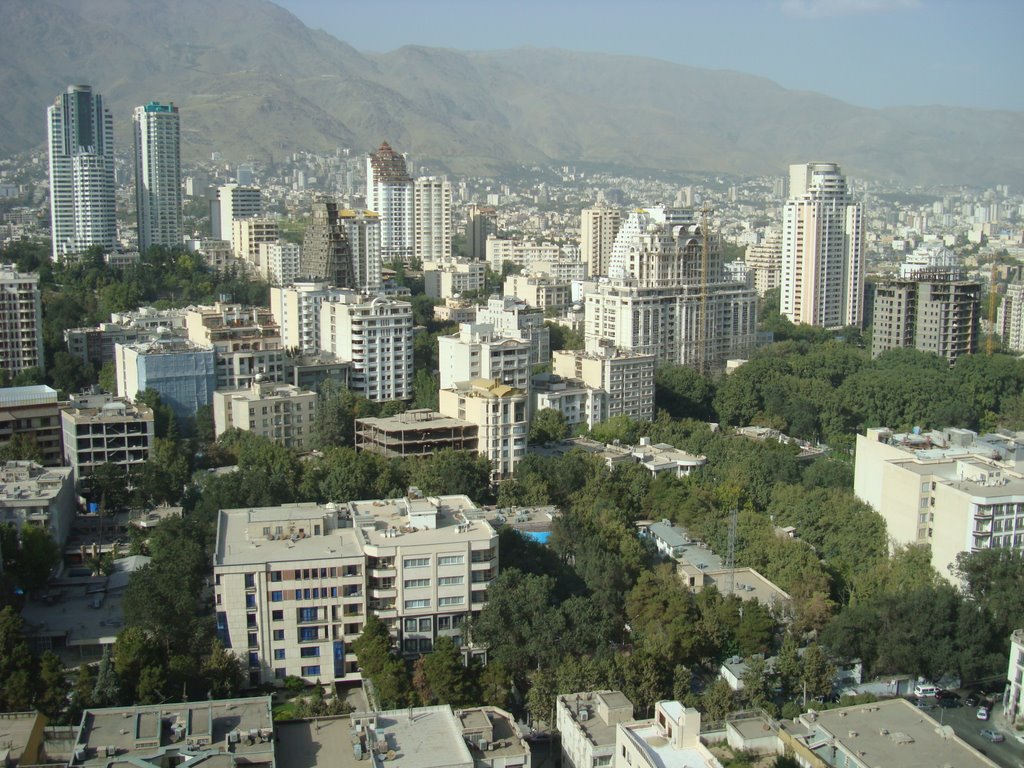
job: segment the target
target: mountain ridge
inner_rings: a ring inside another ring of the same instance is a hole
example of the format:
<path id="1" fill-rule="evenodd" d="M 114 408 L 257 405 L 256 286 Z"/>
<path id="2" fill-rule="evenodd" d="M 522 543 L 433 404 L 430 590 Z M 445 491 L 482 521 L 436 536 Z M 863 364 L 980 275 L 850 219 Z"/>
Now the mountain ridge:
<path id="1" fill-rule="evenodd" d="M 117 144 L 127 147 L 132 107 L 150 100 L 174 101 L 182 111 L 183 153 L 190 160 L 218 151 L 228 160 L 275 157 L 304 149 L 323 152 L 342 145 L 366 153 L 385 140 L 435 169 L 459 173 L 488 173 L 518 164 L 583 163 L 656 171 L 783 175 L 789 163 L 821 159 L 837 160 L 851 176 L 925 184 L 1024 183 L 1024 113 L 936 106 L 869 109 L 811 92 L 789 90 L 765 78 L 732 70 L 706 70 L 645 57 L 538 48 L 475 52 L 410 44 L 386 53 L 364 53 L 323 31 L 309 28 L 288 11 L 265 0 L 180 0 L 172 5 L 150 0 L 36 0 L 15 4 L 0 31 L 0 86 L 11 96 L 0 118 L 0 153 L 9 154 L 44 145 L 44 110 L 70 82 L 88 82 L 105 95 L 114 114 Z"/>

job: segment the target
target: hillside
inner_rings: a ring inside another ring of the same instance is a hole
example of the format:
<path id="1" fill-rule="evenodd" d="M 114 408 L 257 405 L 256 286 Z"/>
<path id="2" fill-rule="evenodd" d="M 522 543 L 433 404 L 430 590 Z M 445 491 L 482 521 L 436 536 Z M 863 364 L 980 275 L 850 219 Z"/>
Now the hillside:
<path id="1" fill-rule="evenodd" d="M 227 159 L 270 158 L 301 149 L 325 151 L 342 145 L 365 153 L 385 139 L 418 159 L 459 172 L 485 172 L 511 164 L 553 161 L 615 164 L 627 168 L 779 175 L 790 162 L 834 158 L 853 176 L 918 183 L 1019 184 L 1024 181 L 1024 114 L 935 107 L 876 110 L 860 108 L 817 94 L 787 90 L 763 78 L 727 71 L 706 70 L 647 59 L 535 49 L 488 52 L 461 52 L 410 46 L 385 54 L 365 54 L 325 33 L 309 29 L 288 12 L 264 0 L 175 0 L 16 0 L 8 6 L 0 36 L 0 87 L 8 97 L 0 117 L 0 155 L 43 145 L 45 108 L 69 82 L 88 82 L 109 98 L 121 147 L 127 146 L 131 107 L 152 99 L 175 102 L 182 108 L 184 156 L 197 159 L 219 150 Z"/>

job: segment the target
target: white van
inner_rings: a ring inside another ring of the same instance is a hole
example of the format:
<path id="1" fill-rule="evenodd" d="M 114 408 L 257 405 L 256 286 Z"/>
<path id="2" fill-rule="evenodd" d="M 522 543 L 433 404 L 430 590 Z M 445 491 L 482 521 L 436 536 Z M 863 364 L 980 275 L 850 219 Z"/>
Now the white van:
<path id="1" fill-rule="evenodd" d="M 937 693 L 937 687 L 929 683 L 919 683 L 915 686 L 914 695 L 919 698 L 935 697 Z"/>

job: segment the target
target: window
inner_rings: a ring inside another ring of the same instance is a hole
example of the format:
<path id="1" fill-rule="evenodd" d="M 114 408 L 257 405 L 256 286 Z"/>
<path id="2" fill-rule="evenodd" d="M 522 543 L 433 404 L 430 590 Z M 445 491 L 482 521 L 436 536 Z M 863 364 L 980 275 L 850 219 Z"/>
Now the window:
<path id="1" fill-rule="evenodd" d="M 405 609 L 409 609 L 430 608 L 430 599 L 415 599 L 413 600 L 406 600 L 404 604 Z"/>
<path id="2" fill-rule="evenodd" d="M 407 618 L 404 622 L 405 631 L 409 632 L 411 631 L 413 632 L 417 630 L 418 620 L 414 618 Z"/>
<path id="3" fill-rule="evenodd" d="M 437 618 L 437 627 L 438 631 L 450 629 L 451 625 L 451 621 L 450 617 L 446 616 L 441 616 Z"/>
<path id="4" fill-rule="evenodd" d="M 417 642 L 415 638 L 408 638 L 404 640 L 404 650 L 409 653 L 414 653 L 417 649 Z"/>
<path id="5" fill-rule="evenodd" d="M 464 581 L 464 576 L 460 575 L 458 576 L 448 576 L 438 578 L 438 586 L 444 586 L 461 585 Z"/>
<path id="6" fill-rule="evenodd" d="M 246 573 L 244 576 L 244 585 L 246 589 L 253 588 L 255 587 L 255 573 Z"/>
<path id="7" fill-rule="evenodd" d="M 320 675 L 320 665 L 314 665 L 310 666 L 302 666 L 301 671 L 302 676 L 311 677 L 315 677 Z"/>
<path id="8" fill-rule="evenodd" d="M 280 582 L 282 579 L 282 571 L 272 571 L 270 575 L 270 582 Z M 265 529 L 265 531 L 269 535 L 269 528 Z"/>
<path id="9" fill-rule="evenodd" d="M 429 557 L 424 557 L 420 558 L 406 558 L 404 561 L 404 567 L 408 568 L 429 567 L 430 563 Z"/>
<path id="10" fill-rule="evenodd" d="M 272 591 L 270 595 L 271 602 L 278 602 L 283 601 L 283 591 L 278 590 L 276 591 Z"/>
<path id="11" fill-rule="evenodd" d="M 317 646 L 312 646 L 310 647 L 305 647 L 300 649 L 300 656 L 303 658 L 312 658 L 320 656 L 320 648 Z"/>
<path id="12" fill-rule="evenodd" d="M 318 608 L 314 607 L 303 607 L 298 609 L 298 620 L 301 622 L 307 622 L 316 621 L 318 617 Z"/>
<path id="13" fill-rule="evenodd" d="M 278 609 L 272 611 L 272 621 L 283 621 L 284 617 L 284 613 L 283 610 Z"/>
<path id="14" fill-rule="evenodd" d="M 253 610 L 256 606 L 256 598 L 255 594 L 246 594 L 245 599 L 246 607 Z"/>
<path id="15" fill-rule="evenodd" d="M 274 668 L 274 675 L 275 679 L 283 680 L 286 676 L 286 672 L 285 668 Z"/>
<path id="16" fill-rule="evenodd" d="M 252 613 L 247 615 L 247 628 L 257 628 L 256 614 Z"/>
<path id="17" fill-rule="evenodd" d="M 285 649 L 274 649 L 274 660 L 285 660 Z"/>
<path id="18" fill-rule="evenodd" d="M 424 588 L 430 586 L 430 579 L 426 578 L 420 579 L 408 579 L 404 581 L 404 585 L 405 589 Z"/>
<path id="19" fill-rule="evenodd" d="M 420 618 L 419 621 L 419 632 L 430 632 L 432 628 L 432 618 Z"/>
<path id="20" fill-rule="evenodd" d="M 285 638 L 285 631 L 282 629 L 274 629 L 272 636 L 274 641 L 283 641 Z"/>
<path id="21" fill-rule="evenodd" d="M 443 566 L 460 565 L 464 563 L 464 555 L 458 554 L 460 555 L 449 555 L 438 557 L 438 565 Z"/>
<path id="22" fill-rule="evenodd" d="M 299 642 L 309 642 L 319 640 L 319 627 L 299 627 Z"/>
<path id="23" fill-rule="evenodd" d="M 464 597 L 460 595 L 461 596 L 440 597 L 438 603 L 439 607 L 444 606 L 461 605 L 464 601 Z"/>

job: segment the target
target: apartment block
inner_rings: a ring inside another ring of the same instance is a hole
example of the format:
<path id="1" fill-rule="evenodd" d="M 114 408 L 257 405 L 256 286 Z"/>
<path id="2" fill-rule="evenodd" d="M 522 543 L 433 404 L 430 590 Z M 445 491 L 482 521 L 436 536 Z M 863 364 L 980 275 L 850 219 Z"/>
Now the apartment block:
<path id="1" fill-rule="evenodd" d="M 542 409 L 553 409 L 562 414 L 570 428 L 583 423 L 588 429 L 601 422 L 607 412 L 607 393 L 602 390 L 586 386 L 582 381 L 562 377 L 548 372 L 532 376 L 530 391 L 531 403 L 531 413 L 535 415 Z"/>
<path id="2" fill-rule="evenodd" d="M 458 382 L 449 388 L 442 388 L 439 393 L 439 410 L 443 415 L 476 424 L 478 428 L 478 453 L 487 457 L 492 465 L 492 479 L 501 480 L 512 476 L 516 465 L 525 453 L 526 449 L 528 426 L 528 396 L 525 391 L 504 384 L 497 380 L 476 379 L 471 381 Z"/>
<path id="3" fill-rule="evenodd" d="M 338 212 L 338 220 L 347 237 L 351 254 L 353 272 L 352 285 L 358 290 L 372 294 L 382 289 L 381 224 L 379 215 L 373 211 L 344 209 Z"/>
<path id="4" fill-rule="evenodd" d="M 218 187 L 216 199 L 211 201 L 211 228 L 212 238 L 216 240 L 232 240 L 235 220 L 261 216 L 263 212 L 261 191 L 258 187 L 235 184 L 229 184 Z"/>
<path id="5" fill-rule="evenodd" d="M 447 259 L 452 256 L 451 240 L 452 232 L 452 188 L 446 178 L 432 177 L 418 177 L 414 183 L 414 256 L 420 263 Z"/>
<path id="6" fill-rule="evenodd" d="M 1006 687 L 1003 696 L 1003 715 L 1007 723 L 1017 725 L 1024 717 L 1024 629 L 1018 629 L 1013 632 L 1010 638 L 1010 648 Z"/>
<path id="7" fill-rule="evenodd" d="M 980 329 L 982 283 L 975 280 L 967 280 L 960 269 L 928 268 L 911 274 L 909 278 L 880 281 L 876 285 L 872 317 L 872 356 L 876 357 L 889 349 L 912 348 L 937 354 L 954 364 L 959 356 L 977 351 Z"/>
<path id="8" fill-rule="evenodd" d="M 57 392 L 45 384 L 0 389 L 0 447 L 5 446 L 16 435 L 25 435 L 35 444 L 39 451 L 42 463 L 47 466 L 59 466 L 63 461 L 61 421 Z"/>
<path id="9" fill-rule="evenodd" d="M 80 481 L 91 475 L 97 466 L 107 463 L 116 464 L 131 472 L 139 471 L 149 457 L 154 437 L 154 415 L 152 409 L 142 404 L 134 404 L 106 393 L 95 394 L 71 395 L 69 404 L 61 409 L 64 462 L 73 468 L 75 478 Z"/>
<path id="10" fill-rule="evenodd" d="M 267 438 L 276 443 L 301 451 L 309 449 L 312 436 L 318 397 L 316 392 L 300 389 L 296 386 L 265 379 L 258 374 L 247 389 L 215 391 L 213 395 L 213 414 L 216 437 L 230 429 L 235 428 Z"/>
<path id="11" fill-rule="evenodd" d="M 42 313 L 38 274 L 18 272 L 15 265 L 0 265 L 0 371 L 13 377 L 23 371 L 36 368 L 43 372 L 45 366 L 45 357 L 42 336 Z"/>
<path id="12" fill-rule="evenodd" d="M 477 306 L 470 301 L 462 299 L 447 298 L 443 305 L 434 306 L 434 319 L 446 323 L 455 323 L 459 324 L 476 322 Z"/>
<path id="13" fill-rule="evenodd" d="M 178 418 L 191 418 L 201 406 L 212 405 L 212 395 L 217 383 L 216 355 L 213 347 L 202 347 L 187 340 L 163 335 L 151 342 L 115 346 L 115 361 L 119 397 L 134 401 L 138 394 L 152 388 L 161 396 L 162 402 L 170 407 Z"/>
<path id="14" fill-rule="evenodd" d="M 538 365 L 550 362 L 550 331 L 546 325 L 543 312 L 528 305 L 523 301 L 514 296 L 496 297 L 492 295 L 485 306 L 479 308 L 477 314 L 477 323 L 491 324 L 495 333 L 503 337 L 525 341 L 530 344 L 530 365 Z"/>
<path id="15" fill-rule="evenodd" d="M 648 720 L 620 723 L 616 725 L 615 768 L 627 768 L 631 766 L 663 766 L 667 768 L 720 768 L 721 764 L 702 742 L 700 737 L 701 715 L 697 709 L 685 706 L 677 701 L 660 701 L 655 703 L 654 717 Z"/>
<path id="16" fill-rule="evenodd" d="M 979 435 L 965 429 L 900 434 L 885 428 L 872 428 L 857 437 L 854 494 L 884 517 L 888 535 L 895 544 L 930 544 L 934 569 L 951 581 L 956 581 L 951 569 L 960 553 L 994 548 L 1024 550 L 1024 433 Z"/>
<path id="17" fill-rule="evenodd" d="M 415 240 L 414 221 L 414 192 L 413 181 L 408 172 L 405 157 L 396 151 L 385 141 L 376 152 L 370 154 L 366 160 L 366 207 L 380 216 L 380 230 L 381 258 L 383 263 L 408 263 L 414 255 Z"/>
<path id="18" fill-rule="evenodd" d="M 553 278 L 543 274 L 532 275 L 510 275 L 505 279 L 504 292 L 506 296 L 512 296 L 539 310 L 563 310 L 571 305 L 571 284 L 567 281 L 558 281 Z"/>
<path id="19" fill-rule="evenodd" d="M 341 359 L 351 361 L 352 365 L 350 388 L 373 401 L 408 399 L 412 397 L 413 371 L 413 324 L 412 305 L 408 302 L 381 296 L 372 298 L 352 292 L 344 292 L 329 296 L 322 304 L 320 312 L 321 332 L 321 348 Z"/>
<path id="20" fill-rule="evenodd" d="M 260 245 L 279 242 L 280 238 L 280 225 L 277 218 L 259 216 L 232 220 L 231 243 L 235 257 L 252 265 L 256 272 L 262 274 L 264 269 L 260 261 Z"/>
<path id="21" fill-rule="evenodd" d="M 301 250 L 300 244 L 279 240 L 275 242 L 262 242 L 258 244 L 258 255 L 257 260 L 260 265 L 260 273 L 270 284 L 279 286 L 288 285 L 300 277 Z"/>
<path id="22" fill-rule="evenodd" d="M 560 246 L 554 243 L 537 243 L 527 240 L 506 239 L 491 235 L 486 239 L 485 250 L 487 263 L 493 271 L 501 273 L 505 262 L 513 263 L 518 269 L 526 269 L 531 272 L 537 271 L 534 267 L 534 262 L 539 260 L 558 261 L 563 255 Z"/>
<path id="23" fill-rule="evenodd" d="M 445 389 L 453 386 L 458 382 L 476 379 L 496 379 L 503 383 L 526 391 L 529 387 L 532 368 L 530 342 L 523 340 L 505 337 L 495 331 L 492 325 L 482 322 L 461 324 L 458 334 L 438 337 L 440 388 Z"/>
<path id="24" fill-rule="evenodd" d="M 770 291 L 780 287 L 781 283 L 782 259 L 782 239 L 781 232 L 775 231 L 769 231 L 762 242 L 746 246 L 745 259 L 746 266 L 753 272 L 753 286 L 758 296 L 762 297 Z"/>
<path id="25" fill-rule="evenodd" d="M 474 205 L 467 206 L 466 213 L 466 233 L 469 258 L 473 260 L 486 260 L 486 242 L 489 237 L 497 234 L 497 210 L 492 206 Z"/>
<path id="26" fill-rule="evenodd" d="M 390 458 L 404 458 L 412 456 L 428 456 L 445 449 L 477 452 L 479 427 L 471 422 L 448 417 L 428 409 L 412 409 L 391 417 L 370 417 L 355 420 L 355 446 L 357 450 L 368 451 Z"/>
<path id="27" fill-rule="evenodd" d="M 465 496 L 423 497 L 413 489 L 401 499 L 354 501 L 344 506 L 299 504 L 270 508 L 222 510 L 219 516 L 214 571 L 218 631 L 225 644 L 246 661 L 251 685 L 271 683 L 292 675 L 321 683 L 359 680 L 360 675 L 352 644 L 361 632 L 367 616 L 372 612 L 390 628 L 399 648 L 408 655 L 429 652 L 438 636 L 449 636 L 459 646 L 463 641 L 462 622 L 485 605 L 487 588 L 498 572 L 498 536 L 476 505 Z"/>
<path id="28" fill-rule="evenodd" d="M 134 109 L 133 115 L 135 162 L 136 206 L 138 226 L 138 248 L 142 252 L 154 245 L 178 247 L 182 244 L 182 211 L 179 110 L 175 105 L 150 102 Z"/>
<path id="29" fill-rule="evenodd" d="M 74 469 L 70 467 L 44 467 L 32 461 L 6 461 L 0 468 L 0 523 L 11 523 L 19 530 L 26 526 L 34 526 L 47 529 L 56 543 L 62 547 L 67 540 L 76 512 L 75 478 Z"/>
<path id="30" fill-rule="evenodd" d="M 597 206 L 583 209 L 581 215 L 580 250 L 582 259 L 587 265 L 591 276 L 603 276 L 608 274 L 612 250 L 622 219 L 621 210 L 603 204 Z"/>
<path id="31" fill-rule="evenodd" d="M 339 219 L 339 205 L 332 199 L 321 199 L 313 202 L 310 221 L 304 235 L 300 271 L 304 278 L 325 281 L 334 286 L 350 288 L 355 287 L 355 279 L 352 252 L 346 231 L 341 225 Z"/>
<path id="32" fill-rule="evenodd" d="M 615 762 L 616 736 L 617 724 L 633 721 L 633 704 L 622 692 L 606 691 L 582 692 L 559 695 L 556 700 L 556 727 L 561 736 L 561 760 L 563 768 L 610 768 Z"/>
<path id="33" fill-rule="evenodd" d="M 423 273 L 426 295 L 432 298 L 451 298 L 469 292 L 476 292 L 485 289 L 486 265 L 483 261 L 470 261 L 453 259 L 423 261 Z"/>
<path id="34" fill-rule="evenodd" d="M 190 306 L 185 313 L 186 333 L 189 341 L 201 347 L 213 347 L 216 361 L 216 387 L 220 389 L 240 389 L 248 387 L 259 373 L 277 380 L 283 376 L 284 354 L 279 327 L 270 309 L 218 302 L 213 305 Z"/>
<path id="35" fill-rule="evenodd" d="M 654 384 L 655 356 L 651 354 L 637 354 L 615 349 L 610 346 L 599 346 L 595 352 L 564 350 L 553 352 L 553 373 L 563 378 L 581 381 L 584 386 L 607 393 L 600 422 L 619 415 L 626 415 L 633 419 L 647 421 L 652 420 L 654 415 Z"/>
<path id="36" fill-rule="evenodd" d="M 284 287 L 272 286 L 270 293 L 271 312 L 280 328 L 281 339 L 286 349 L 295 350 L 307 355 L 318 354 L 322 350 L 320 332 L 320 309 L 325 300 L 345 294 L 343 289 L 333 287 L 325 281 L 303 280 Z"/>

